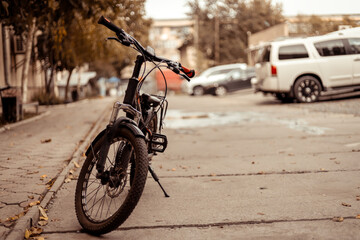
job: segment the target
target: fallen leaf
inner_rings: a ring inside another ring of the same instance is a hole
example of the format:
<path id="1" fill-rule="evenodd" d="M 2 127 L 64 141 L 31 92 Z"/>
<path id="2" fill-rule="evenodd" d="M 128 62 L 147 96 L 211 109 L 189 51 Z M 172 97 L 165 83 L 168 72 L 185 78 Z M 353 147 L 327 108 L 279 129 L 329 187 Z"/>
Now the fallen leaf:
<path id="1" fill-rule="evenodd" d="M 40 179 L 41 180 L 43 180 L 48 176 L 45 174 L 41 176 Z"/>
<path id="2" fill-rule="evenodd" d="M 33 195 L 29 195 L 28 198 L 30 199 L 34 199 L 34 196 Z"/>
<path id="3" fill-rule="evenodd" d="M 343 202 L 342 205 L 343 206 L 347 207 L 351 207 L 351 204 L 348 204 Z"/>
<path id="4" fill-rule="evenodd" d="M 328 159 L 332 160 L 335 160 L 337 158 L 335 157 L 333 157 Z"/>
<path id="5" fill-rule="evenodd" d="M 360 195 L 358 195 L 357 197 L 356 195 L 356 200 L 359 201 L 360 201 Z"/>
<path id="6" fill-rule="evenodd" d="M 214 173 L 212 173 L 208 176 L 216 176 L 216 174 Z"/>
<path id="7" fill-rule="evenodd" d="M 64 182 L 67 183 L 71 182 L 71 179 L 70 178 L 66 178 Z"/>
<path id="8" fill-rule="evenodd" d="M 46 226 L 48 223 L 48 221 L 42 220 L 43 221 L 40 221 L 37 223 L 41 226 Z"/>
<path id="9" fill-rule="evenodd" d="M 253 162 L 252 160 L 251 164 L 255 164 L 254 160 Z"/>
<path id="10" fill-rule="evenodd" d="M 50 137 L 49 139 L 45 139 L 41 140 L 41 143 L 48 143 L 52 141 Z"/>
<path id="11" fill-rule="evenodd" d="M 31 236 L 36 235 L 38 235 L 42 233 L 43 231 L 43 229 L 41 228 L 33 227 L 30 229 L 31 235 Z"/>
<path id="12" fill-rule="evenodd" d="M 45 184 L 49 187 L 47 188 L 51 188 L 53 184 L 54 184 L 56 179 L 54 178 L 51 179 Z"/>
<path id="13" fill-rule="evenodd" d="M 25 236 L 24 234 L 25 239 L 29 239 L 31 234 L 31 233 L 27 228 L 25 231 Z"/>
<path id="14" fill-rule="evenodd" d="M 176 168 L 172 168 L 171 171 L 176 171 Z"/>
<path id="15" fill-rule="evenodd" d="M 266 215 L 263 213 L 259 212 L 256 214 L 261 215 Z"/>
<path id="16" fill-rule="evenodd" d="M 40 204 L 40 201 L 36 201 L 29 203 L 28 207 L 29 206 L 30 207 Z"/>
<path id="17" fill-rule="evenodd" d="M 332 220 L 332 221 L 337 222 L 343 222 L 344 218 L 342 217 L 334 217 Z"/>
<path id="18" fill-rule="evenodd" d="M 47 221 L 48 219 L 48 217 L 44 208 L 40 206 L 38 206 L 40 212 L 42 216 L 40 216 L 40 219 L 43 220 Z"/>
<path id="19" fill-rule="evenodd" d="M 73 162 L 75 167 L 78 168 L 80 167 L 78 163 L 74 161 L 75 162 Z"/>
<path id="20" fill-rule="evenodd" d="M 356 219 L 360 219 L 360 215 L 359 213 L 356 217 Z"/>

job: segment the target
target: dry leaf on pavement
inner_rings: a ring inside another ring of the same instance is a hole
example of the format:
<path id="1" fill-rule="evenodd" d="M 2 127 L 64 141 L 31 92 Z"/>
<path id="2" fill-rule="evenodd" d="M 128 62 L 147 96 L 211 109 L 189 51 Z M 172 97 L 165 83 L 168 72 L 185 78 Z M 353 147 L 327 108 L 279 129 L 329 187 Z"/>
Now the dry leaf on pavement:
<path id="1" fill-rule="evenodd" d="M 334 217 L 332 220 L 332 221 L 337 222 L 343 222 L 344 218 L 342 217 Z"/>
<path id="2" fill-rule="evenodd" d="M 41 140 L 41 143 L 48 143 L 52 141 L 52 140 L 50 137 L 49 139 L 45 139 Z"/>
<path id="3" fill-rule="evenodd" d="M 342 206 L 349 207 L 351 207 L 351 204 L 348 204 L 344 202 L 342 202 Z"/>
<path id="4" fill-rule="evenodd" d="M 46 226 L 48 223 L 48 221 L 42 220 L 43 221 L 39 221 L 38 224 L 40 226 Z"/>
<path id="5" fill-rule="evenodd" d="M 47 221 L 48 219 L 48 217 L 44 208 L 40 206 L 38 206 L 40 212 L 42 216 L 40 216 L 40 219 L 43 220 Z"/>

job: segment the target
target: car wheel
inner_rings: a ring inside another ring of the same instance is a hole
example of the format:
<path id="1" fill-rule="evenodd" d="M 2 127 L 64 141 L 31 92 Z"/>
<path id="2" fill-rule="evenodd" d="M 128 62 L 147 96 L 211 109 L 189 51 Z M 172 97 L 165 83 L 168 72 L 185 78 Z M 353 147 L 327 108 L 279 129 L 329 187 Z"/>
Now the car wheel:
<path id="1" fill-rule="evenodd" d="M 318 99 L 320 95 L 321 91 L 321 85 L 319 81 L 319 80 L 314 77 L 310 76 L 304 76 L 300 78 L 295 82 L 293 90 L 294 90 L 294 95 L 299 102 L 303 103 L 307 103 L 316 102 Z"/>
<path id="2" fill-rule="evenodd" d="M 196 96 L 200 96 L 204 95 L 204 88 L 200 86 L 195 86 L 197 87 L 194 87 L 193 91 L 193 95 Z"/>
<path id="3" fill-rule="evenodd" d="M 218 96 L 222 96 L 226 95 L 227 91 L 227 89 L 223 86 L 218 86 L 215 90 L 215 95 Z"/>

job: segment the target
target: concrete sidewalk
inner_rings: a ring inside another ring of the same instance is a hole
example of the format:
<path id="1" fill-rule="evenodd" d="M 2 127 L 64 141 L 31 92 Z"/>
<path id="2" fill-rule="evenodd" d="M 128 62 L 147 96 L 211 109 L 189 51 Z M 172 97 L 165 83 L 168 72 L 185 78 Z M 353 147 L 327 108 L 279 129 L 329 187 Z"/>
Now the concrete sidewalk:
<path id="1" fill-rule="evenodd" d="M 42 115 L 33 120 L 12 125 L 0 133 L 0 239 L 4 239 L 11 232 L 14 227 L 32 207 L 38 205 L 52 186 L 61 172 L 69 163 L 74 153 L 78 148 L 81 143 L 85 141 L 95 124 L 102 121 L 104 117 L 108 117 L 114 99 L 110 98 L 101 99 L 83 100 L 72 104 L 47 107 L 41 107 L 40 111 Z"/>
<path id="2" fill-rule="evenodd" d="M 47 208 L 49 220 L 41 236 L 50 239 L 180 239 L 331 239 L 360 239 L 360 219 L 356 219 L 360 212 L 360 173 L 360 136 L 359 117 L 340 114 L 312 112 L 297 107 L 304 105 L 280 105 L 260 96 L 232 95 L 221 98 L 207 97 L 196 98 L 181 96 L 169 96 L 169 110 L 164 133 L 168 136 L 169 146 L 165 153 L 153 158 L 153 166 L 165 188 L 171 197 L 166 199 L 157 185 L 149 175 L 143 194 L 138 205 L 127 221 L 115 231 L 100 237 L 92 236 L 82 232 L 74 211 L 74 196 L 76 180 L 63 185 Z M 213 123 L 212 116 L 231 121 L 223 124 L 205 125 Z M 179 129 L 177 121 L 189 124 Z M 235 118 L 226 118 L 233 113 Z M 197 123 L 202 126 L 192 127 Z"/>

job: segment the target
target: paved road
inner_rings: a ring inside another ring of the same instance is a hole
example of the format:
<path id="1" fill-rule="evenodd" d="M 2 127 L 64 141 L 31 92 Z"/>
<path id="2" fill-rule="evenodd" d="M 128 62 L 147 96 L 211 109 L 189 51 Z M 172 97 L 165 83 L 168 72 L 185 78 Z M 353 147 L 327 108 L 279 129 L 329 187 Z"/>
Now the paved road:
<path id="1" fill-rule="evenodd" d="M 41 200 L 53 182 L 62 170 L 69 162 L 78 146 L 85 138 L 89 131 L 102 115 L 103 112 L 111 107 L 112 99 L 96 99 L 92 100 L 86 100 L 64 106 L 45 107 L 41 107 L 41 111 L 43 115 L 40 119 L 14 127 L 4 131 L 0 132 L 0 239 L 3 239 L 13 227 L 19 217 L 21 217 L 31 205 L 37 204 L 37 200 Z"/>
<path id="2" fill-rule="evenodd" d="M 360 233 L 360 220 L 355 218 L 360 212 L 360 201 L 356 201 L 360 193 L 360 164 L 358 160 L 360 156 L 360 132 L 359 117 L 342 111 L 334 111 L 345 105 L 357 112 L 358 98 L 312 104 L 281 104 L 270 97 L 239 92 L 222 98 L 207 96 L 196 98 L 184 96 L 170 96 L 169 101 L 169 110 L 165 130 L 170 142 L 167 151 L 153 159 L 153 166 L 171 197 L 164 198 L 157 184 L 149 177 L 142 197 L 138 206 L 128 220 L 117 230 L 101 237 L 107 239 L 305 239 L 357 239 Z M 49 220 L 41 236 L 51 239 L 99 239 L 82 233 L 74 212 L 74 191 L 76 180 L 63 185 L 47 208 Z M 42 127 L 38 125 L 36 133 L 37 138 L 29 142 L 36 143 L 49 137 L 41 134 Z M 33 179 L 42 184 L 40 191 L 46 185 L 39 178 L 43 172 L 37 168 L 29 171 L 38 171 Z M 335 222 L 333 217 L 343 217 L 343 222 Z M 70 131 L 72 135 L 81 130 L 74 127 Z M 54 137 L 50 143 L 37 144 L 42 147 L 55 142 Z M 60 165 L 53 164 L 54 169 L 61 169 Z M 86 117 L 86 110 L 78 115 Z M 107 118 L 100 125 L 105 127 Z M 28 192 L 24 192 L 22 196 L 27 197 Z M 52 169 L 49 163 L 46 169 Z M 31 187 L 31 193 L 37 194 Z"/>
<path id="3" fill-rule="evenodd" d="M 298 239 L 358 239 L 360 232 L 360 219 L 356 219 L 360 211 L 360 165 L 360 118 L 351 114 L 313 111 L 313 105 L 281 104 L 269 97 L 258 95 L 238 93 L 221 98 L 209 96 L 198 98 L 179 96 L 170 97 L 166 132 L 170 145 L 165 153 L 153 159 L 153 166 L 171 197 L 165 199 L 153 179 L 149 178 L 142 197 L 138 206 L 128 220 L 117 230 L 102 237 L 104 239 Z M 64 185 L 48 208 L 50 220 L 42 235 L 51 239 L 99 239 L 82 233 L 74 212 L 74 194 L 75 180 Z M 357 105 L 360 99 L 353 100 Z M 343 219 L 340 223 L 335 220 Z"/>

